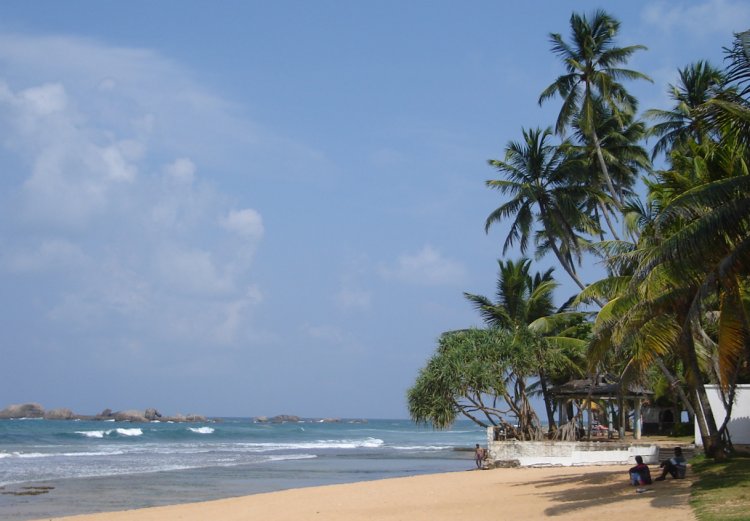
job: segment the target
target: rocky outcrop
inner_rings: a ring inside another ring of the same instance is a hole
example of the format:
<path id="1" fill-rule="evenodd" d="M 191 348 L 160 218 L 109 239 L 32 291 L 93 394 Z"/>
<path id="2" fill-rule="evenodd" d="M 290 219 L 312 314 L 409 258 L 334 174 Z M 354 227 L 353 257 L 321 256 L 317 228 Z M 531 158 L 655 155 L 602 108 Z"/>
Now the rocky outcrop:
<path id="1" fill-rule="evenodd" d="M 162 417 L 160 421 L 188 422 L 207 422 L 207 417 L 195 414 L 191 414 L 185 415 L 181 414 L 177 414 L 177 415 L 169 417 L 163 418 Z"/>
<path id="2" fill-rule="evenodd" d="M 148 408 L 144 413 L 145 418 L 150 421 L 154 421 L 158 420 L 162 418 L 162 416 L 157 410 L 153 408 Z"/>
<path id="3" fill-rule="evenodd" d="M 77 415 L 71 410 L 66 408 L 59 408 L 51 410 L 44 412 L 44 418 L 47 419 L 63 420 L 76 419 Z"/>
<path id="4" fill-rule="evenodd" d="M 131 410 L 127 410 L 125 411 L 120 411 L 113 413 L 112 417 L 117 421 L 139 422 L 144 423 L 149 421 L 145 416 L 143 411 Z"/>
<path id="5" fill-rule="evenodd" d="M 256 423 L 267 423 L 269 420 L 269 418 L 265 416 L 260 416 L 253 418 L 253 422 Z"/>
<path id="6" fill-rule="evenodd" d="M 25 404 L 13 404 L 0 411 L 0 419 L 36 418 L 44 418 L 44 409 L 41 405 L 34 403 L 27 403 Z"/>
<path id="7" fill-rule="evenodd" d="M 179 422 L 204 422 L 208 421 L 205 416 L 194 414 L 184 415 L 180 414 L 166 418 L 154 408 L 149 408 L 144 411 L 130 410 L 114 412 L 110 409 L 106 409 L 95 416 L 80 415 L 67 408 L 60 408 L 47 411 L 40 405 L 35 403 L 21 404 L 11 405 L 0 411 L 0 419 L 39 418 L 54 420 L 69 420 L 73 419 L 106 421 L 108 420 L 134 422 L 166 421 Z"/>
<path id="8" fill-rule="evenodd" d="M 300 422 L 301 418 L 297 416 L 291 415 L 278 415 L 273 417 L 268 420 L 272 423 L 288 423 L 286 422 L 293 423 Z"/>

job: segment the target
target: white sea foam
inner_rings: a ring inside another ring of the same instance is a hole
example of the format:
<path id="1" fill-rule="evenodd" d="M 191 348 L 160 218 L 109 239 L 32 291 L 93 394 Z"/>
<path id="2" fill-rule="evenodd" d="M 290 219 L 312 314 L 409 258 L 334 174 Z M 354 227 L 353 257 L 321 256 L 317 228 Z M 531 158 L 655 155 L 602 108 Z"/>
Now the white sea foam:
<path id="1" fill-rule="evenodd" d="M 392 446 L 391 448 L 395 450 L 409 450 L 430 451 L 435 451 L 451 449 L 451 447 L 441 446 L 423 446 L 415 445 L 413 446 Z"/>
<path id="2" fill-rule="evenodd" d="M 216 429 L 209 427 L 203 427 L 195 428 L 191 427 L 187 429 L 194 433 L 203 434 L 209 434 L 213 433 Z"/>
<path id="3" fill-rule="evenodd" d="M 124 436 L 141 436 L 143 433 L 142 429 L 138 428 L 132 428 L 128 429 L 124 428 L 119 428 L 117 429 L 116 430 L 117 434 Z"/>
<path id="4" fill-rule="evenodd" d="M 3 457 L 22 458 L 40 458 L 50 456 L 50 454 L 40 453 L 31 453 L 15 452 L 10 453 L 5 453 Z"/>
<path id="5" fill-rule="evenodd" d="M 41 458 L 64 457 L 80 457 L 105 456 L 120 455 L 125 453 L 123 451 L 115 450 L 113 451 L 81 452 L 70 452 L 58 453 L 54 452 L 46 453 L 30 452 L 26 453 L 22 452 L 0 453 L 0 459 L 5 458 L 11 458 L 32 459 Z"/>
<path id="6" fill-rule="evenodd" d="M 252 452 L 272 451 L 279 450 L 320 449 L 346 449 L 369 448 L 378 448 L 384 446 L 384 441 L 381 439 L 369 437 L 364 439 L 348 440 L 318 440 L 310 442 L 286 443 L 240 443 L 236 445 L 242 447 L 246 450 Z"/>
<path id="7" fill-rule="evenodd" d="M 142 429 L 138 428 L 118 428 L 116 429 L 105 430 L 83 431 L 75 431 L 75 433 L 91 438 L 104 438 L 105 436 L 109 436 L 115 433 L 122 436 L 132 437 L 133 436 L 141 436 L 143 433 Z"/>
<path id="8" fill-rule="evenodd" d="M 94 431 L 75 431 L 76 434 L 78 434 L 91 438 L 102 438 L 108 433 L 113 431 L 108 431 L 100 430 L 96 430 Z"/>
<path id="9" fill-rule="evenodd" d="M 317 458 L 317 455 L 311 454 L 296 454 L 292 455 L 280 455 L 270 456 L 267 461 L 282 461 L 291 460 L 312 459 Z"/>

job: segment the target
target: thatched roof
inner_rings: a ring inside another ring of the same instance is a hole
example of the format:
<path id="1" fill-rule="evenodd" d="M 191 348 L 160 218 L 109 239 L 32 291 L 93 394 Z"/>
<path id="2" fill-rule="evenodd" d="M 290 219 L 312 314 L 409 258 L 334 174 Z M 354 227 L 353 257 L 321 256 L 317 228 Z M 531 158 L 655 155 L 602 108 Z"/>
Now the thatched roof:
<path id="1" fill-rule="evenodd" d="M 619 381 L 611 375 L 602 375 L 594 382 L 592 378 L 575 380 L 571 380 L 567 383 L 556 386 L 551 389 L 551 394 L 557 397 L 564 397 L 587 398 L 590 396 L 600 398 L 617 396 L 619 392 Z M 639 384 L 635 383 L 626 383 L 625 395 L 629 397 L 644 397 L 655 394 L 654 392 L 645 388 Z"/>

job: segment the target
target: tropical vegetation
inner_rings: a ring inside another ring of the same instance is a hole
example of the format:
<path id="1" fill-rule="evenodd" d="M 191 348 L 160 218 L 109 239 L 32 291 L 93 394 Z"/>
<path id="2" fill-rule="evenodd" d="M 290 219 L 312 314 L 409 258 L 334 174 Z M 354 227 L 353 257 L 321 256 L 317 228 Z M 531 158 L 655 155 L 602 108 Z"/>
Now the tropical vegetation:
<path id="1" fill-rule="evenodd" d="M 486 219 L 485 231 L 500 223 L 508 226 L 501 254 L 517 247 L 524 256 L 532 249 L 537 261 L 549 253 L 581 290 L 575 300 L 557 310 L 552 305 L 555 286 L 551 270 L 531 276 L 531 259 L 500 260 L 496 299 L 465 293 L 485 322 L 486 328 L 443 333 L 434 356 L 419 375 L 407 398 L 414 420 L 446 428 L 460 413 L 483 425 L 500 425 L 526 440 L 555 435 L 562 426 L 555 418 L 549 391 L 550 385 L 578 375 L 615 374 L 621 383 L 644 383 L 681 405 L 696 420 L 706 455 L 720 458 L 731 450 L 731 438 L 721 417 L 730 418 L 737 383 L 750 380 L 750 336 L 750 31 L 734 35 L 723 69 L 701 60 L 678 69 L 678 83 L 668 86 L 672 107 L 646 110 L 639 118 L 637 99 L 628 91 L 628 81 L 651 81 L 645 74 L 627 68 L 628 60 L 645 46 L 618 47 L 619 21 L 601 9 L 589 15 L 572 14 L 569 37 L 550 33 L 551 50 L 563 63 L 563 72 L 539 95 L 539 104 L 561 99 L 559 115 L 550 128 L 521 128 L 521 140 L 508 142 L 503 158 L 488 161 L 500 176 L 485 183 L 502 196 L 501 203 Z M 602 262 L 608 273 L 602 280 L 583 280 L 580 267 L 585 260 Z M 536 411 L 527 410 L 530 395 L 538 391 L 544 399 L 548 430 L 544 433 Z M 719 384 L 724 407 L 713 411 L 704 387 L 707 383 Z"/>

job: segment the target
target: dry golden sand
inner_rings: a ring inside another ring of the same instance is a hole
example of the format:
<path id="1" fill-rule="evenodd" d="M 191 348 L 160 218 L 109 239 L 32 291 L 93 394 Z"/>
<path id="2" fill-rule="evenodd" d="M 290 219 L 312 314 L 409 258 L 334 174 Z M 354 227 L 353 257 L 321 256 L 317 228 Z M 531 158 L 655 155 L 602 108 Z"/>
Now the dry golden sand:
<path id="1" fill-rule="evenodd" d="M 135 510 L 59 518 L 80 521 L 249 521 L 253 520 L 282 521 L 330 520 L 335 521 L 441 521 L 526 520 L 552 517 L 579 521 L 597 519 L 657 519 L 661 521 L 696 519 L 688 504 L 691 480 L 668 480 L 649 486 L 650 492 L 639 494 L 627 482 L 627 466 L 602 466 L 597 467 L 501 469 L 418 476 L 349 484 L 299 489 L 205 502 Z"/>

